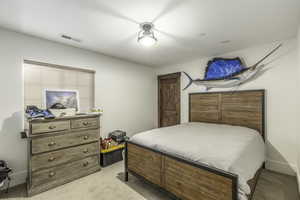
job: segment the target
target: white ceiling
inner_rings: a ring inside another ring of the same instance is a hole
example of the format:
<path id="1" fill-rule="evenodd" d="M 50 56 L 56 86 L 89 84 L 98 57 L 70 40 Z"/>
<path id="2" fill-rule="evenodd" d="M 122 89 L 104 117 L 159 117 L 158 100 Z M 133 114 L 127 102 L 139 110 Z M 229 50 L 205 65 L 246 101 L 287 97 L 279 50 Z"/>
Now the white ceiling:
<path id="1" fill-rule="evenodd" d="M 212 56 L 258 44 L 295 37 L 300 20 L 300 0 L 1 0 L 0 13 L 0 26 L 43 38 L 92 50 L 131 61 L 157 67 L 183 62 L 192 59 L 208 56 Z M 136 40 L 140 22 L 153 21 L 158 31 L 154 32 L 159 40 L 156 46 L 149 48 L 141 47 Z M 69 41 L 60 38 L 61 33 L 80 39 L 81 43 Z M 229 39 L 231 43 L 219 43 Z"/>

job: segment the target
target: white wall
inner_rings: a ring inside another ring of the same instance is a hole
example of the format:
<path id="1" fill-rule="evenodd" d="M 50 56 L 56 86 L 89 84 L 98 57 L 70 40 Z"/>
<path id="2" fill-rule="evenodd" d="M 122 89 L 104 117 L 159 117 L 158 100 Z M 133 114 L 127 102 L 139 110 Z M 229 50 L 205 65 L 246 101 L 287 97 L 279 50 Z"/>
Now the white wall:
<path id="1" fill-rule="evenodd" d="M 27 141 L 20 139 L 19 133 L 22 129 L 23 125 L 23 71 L 22 67 L 23 59 L 28 59 L 55 64 L 79 67 L 85 67 L 96 70 L 95 81 L 95 105 L 104 109 L 104 114 L 102 118 L 102 136 L 115 129 L 121 129 L 127 131 L 129 135 L 133 134 L 137 132 L 150 129 L 154 127 L 155 121 L 154 113 L 156 113 L 156 79 L 154 70 L 148 67 L 124 61 L 81 49 L 63 45 L 45 40 L 1 29 L 0 30 L 0 89 L 1 93 L 0 102 L 0 159 L 7 160 L 14 171 L 13 178 L 13 184 L 18 184 L 25 181 L 26 174 L 27 150 Z"/>
<path id="2" fill-rule="evenodd" d="M 298 135 L 298 144 L 299 142 L 298 149 L 298 164 L 297 162 L 298 168 L 298 172 L 297 170 L 298 174 L 297 172 L 298 176 L 297 177 L 298 182 L 299 192 L 300 194 L 300 133 L 298 133 L 299 137 Z M 298 33 L 298 39 L 297 37 L 298 41 L 298 70 L 299 74 L 298 72 L 299 84 L 300 82 L 300 26 L 299 24 Z"/>
<path id="3" fill-rule="evenodd" d="M 276 54 L 269 58 L 267 62 L 271 62 L 266 66 L 270 69 L 259 78 L 240 87 L 239 90 L 252 89 L 266 89 L 266 113 L 267 151 L 267 167 L 274 170 L 289 174 L 295 175 L 297 155 L 296 151 L 297 145 L 297 138 L 299 127 L 299 113 L 298 111 L 300 99 L 298 93 L 300 93 L 297 78 L 297 42 L 295 38 L 288 41 L 284 41 L 284 46 Z M 206 64 L 209 58 L 192 61 L 174 66 L 167 66 L 157 70 L 157 74 L 164 74 L 181 71 L 185 71 L 194 78 L 202 78 Z M 244 59 L 249 66 L 253 64 L 278 44 L 276 43 L 257 46 L 226 54 L 220 57 L 234 57 L 238 56 Z M 189 89 L 181 93 L 181 116 L 182 122 L 188 122 L 188 93 L 193 92 L 202 92 L 203 88 L 192 85 Z M 182 74 L 182 88 L 187 84 L 187 78 Z"/>

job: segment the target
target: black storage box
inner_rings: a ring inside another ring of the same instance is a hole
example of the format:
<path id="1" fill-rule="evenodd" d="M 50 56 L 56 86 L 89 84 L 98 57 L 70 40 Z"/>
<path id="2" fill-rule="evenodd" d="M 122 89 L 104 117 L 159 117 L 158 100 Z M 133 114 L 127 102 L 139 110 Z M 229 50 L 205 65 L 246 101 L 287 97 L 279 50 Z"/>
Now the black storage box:
<path id="1" fill-rule="evenodd" d="M 102 167 L 105 167 L 115 163 L 123 160 L 123 156 L 122 153 L 124 148 L 120 148 L 122 149 L 117 149 L 110 152 L 105 153 L 101 153 L 100 156 L 100 163 Z"/>

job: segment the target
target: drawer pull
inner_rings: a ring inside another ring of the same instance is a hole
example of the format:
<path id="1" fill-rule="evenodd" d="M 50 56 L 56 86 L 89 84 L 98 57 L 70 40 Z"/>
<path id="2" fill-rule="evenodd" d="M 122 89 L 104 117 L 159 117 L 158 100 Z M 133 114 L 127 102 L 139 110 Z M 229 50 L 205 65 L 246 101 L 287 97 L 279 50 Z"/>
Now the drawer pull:
<path id="1" fill-rule="evenodd" d="M 50 178 L 55 176 L 57 174 L 54 172 L 50 172 L 49 175 Z"/>
<path id="2" fill-rule="evenodd" d="M 56 142 L 53 141 L 49 143 L 48 146 L 51 147 L 57 144 L 56 143 Z"/>
<path id="3" fill-rule="evenodd" d="M 83 152 L 84 153 L 88 153 L 90 151 L 88 149 L 84 149 Z"/>
<path id="4" fill-rule="evenodd" d="M 84 127 L 85 126 L 89 125 L 89 122 L 83 122 Z"/>
<path id="5" fill-rule="evenodd" d="M 87 134 L 85 137 L 84 135 L 84 140 L 88 140 L 89 138 L 89 136 Z"/>
<path id="6" fill-rule="evenodd" d="M 57 127 L 53 125 L 52 125 L 48 127 L 50 128 L 48 129 L 55 129 Z"/>
<path id="7" fill-rule="evenodd" d="M 50 162 L 54 161 L 55 160 L 57 159 L 55 157 L 51 157 L 47 160 Z"/>
<path id="8" fill-rule="evenodd" d="M 87 162 L 83 163 L 83 167 L 87 167 L 89 164 L 88 160 Z"/>

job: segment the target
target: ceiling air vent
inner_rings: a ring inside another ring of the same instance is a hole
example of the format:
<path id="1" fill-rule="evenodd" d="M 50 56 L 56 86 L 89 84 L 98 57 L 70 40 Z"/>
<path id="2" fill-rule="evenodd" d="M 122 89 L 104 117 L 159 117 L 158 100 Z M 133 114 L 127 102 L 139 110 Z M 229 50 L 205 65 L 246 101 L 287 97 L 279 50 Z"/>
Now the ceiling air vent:
<path id="1" fill-rule="evenodd" d="M 63 34 L 60 36 L 64 39 L 73 41 L 77 42 L 81 42 L 81 40 L 76 38 L 74 38 L 70 36 Z"/>

